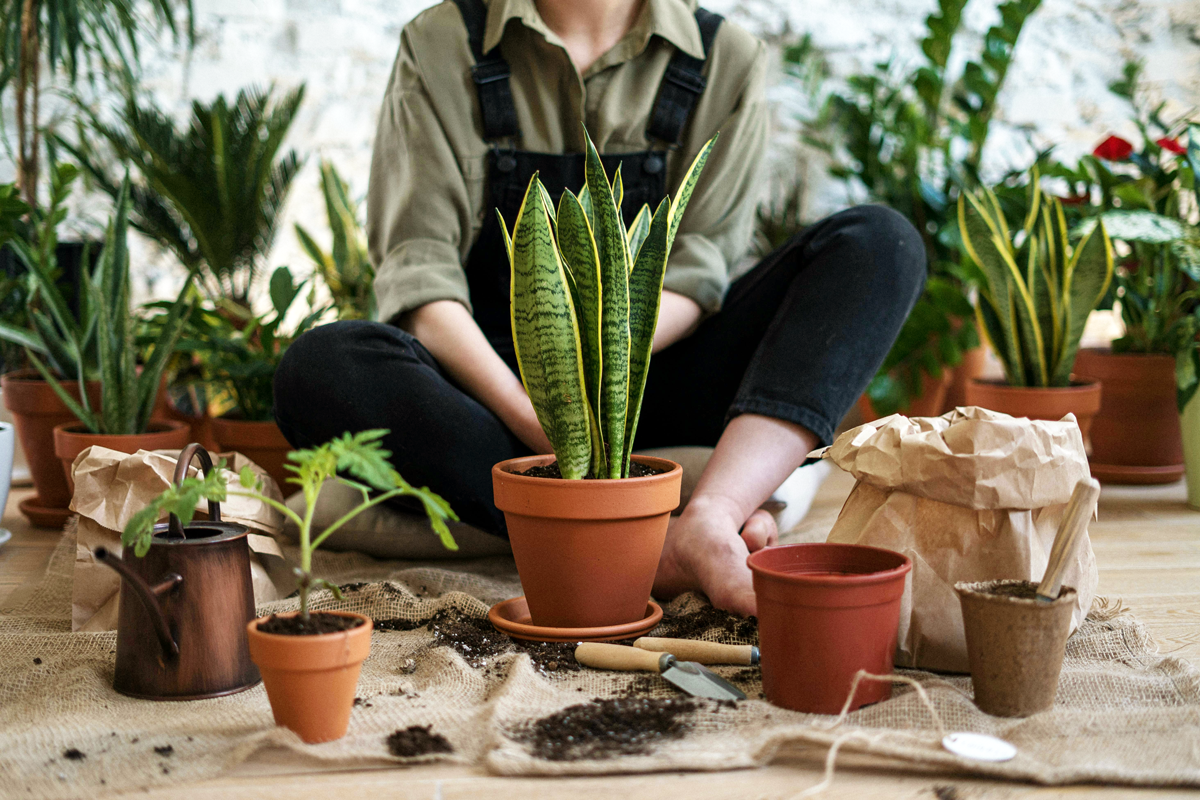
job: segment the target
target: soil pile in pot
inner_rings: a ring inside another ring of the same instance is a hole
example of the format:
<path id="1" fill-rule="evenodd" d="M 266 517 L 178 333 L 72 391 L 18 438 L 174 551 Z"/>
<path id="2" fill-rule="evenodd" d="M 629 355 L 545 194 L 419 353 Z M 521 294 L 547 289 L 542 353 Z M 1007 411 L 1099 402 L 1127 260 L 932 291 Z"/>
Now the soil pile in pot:
<path id="1" fill-rule="evenodd" d="M 318 635 L 339 632 L 356 628 L 364 624 L 362 619 L 318 612 L 312 612 L 308 621 L 299 616 L 283 617 L 272 615 L 257 625 L 258 630 L 264 633 L 286 635 Z"/>
<path id="2" fill-rule="evenodd" d="M 453 753 L 454 749 L 447 739 L 440 734 L 431 732 L 431 726 L 411 726 L 406 729 L 398 729 L 387 738 L 388 751 L 394 756 L 408 758 L 437 753 Z"/>
<path id="3" fill-rule="evenodd" d="M 538 465 L 515 473 L 523 476 L 562 479 L 557 460 L 547 465 Z M 667 471 L 636 462 L 630 463 L 630 473 L 629 477 L 634 478 L 662 474 Z M 596 476 L 588 476 L 585 480 L 594 480 Z"/>
<path id="4" fill-rule="evenodd" d="M 691 727 L 683 717 L 699 708 L 698 702 L 683 698 L 622 697 L 575 705 L 530 723 L 514 733 L 512 738 L 530 747 L 534 756 L 551 761 L 575 761 L 589 759 L 601 759 L 649 753 L 656 742 L 681 738 Z"/>

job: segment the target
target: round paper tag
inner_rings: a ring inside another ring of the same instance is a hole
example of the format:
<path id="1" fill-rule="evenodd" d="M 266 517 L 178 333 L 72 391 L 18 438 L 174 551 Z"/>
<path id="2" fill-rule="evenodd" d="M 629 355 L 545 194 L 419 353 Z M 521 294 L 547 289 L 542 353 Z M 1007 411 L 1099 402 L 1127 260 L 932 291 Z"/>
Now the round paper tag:
<path id="1" fill-rule="evenodd" d="M 1009 742 L 989 735 L 965 732 L 957 732 L 946 735 L 942 741 L 944 749 L 965 758 L 981 761 L 996 762 L 1011 760 L 1017 753 L 1016 747 Z"/>

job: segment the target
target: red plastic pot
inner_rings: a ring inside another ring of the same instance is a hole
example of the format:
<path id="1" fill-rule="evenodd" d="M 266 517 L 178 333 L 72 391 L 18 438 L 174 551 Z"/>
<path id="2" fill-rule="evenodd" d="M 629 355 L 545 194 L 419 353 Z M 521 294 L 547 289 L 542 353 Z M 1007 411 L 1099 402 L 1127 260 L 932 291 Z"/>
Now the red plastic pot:
<path id="1" fill-rule="evenodd" d="M 748 556 L 757 602 L 763 690 L 768 700 L 776 705 L 807 713 L 836 714 L 842 710 L 858 670 L 877 675 L 891 674 L 897 638 L 901 599 L 912 562 L 907 556 L 880 548 L 847 544 L 816 543 L 788 545 L 762 549 Z M 891 683 L 863 680 L 856 691 L 851 709 L 889 698 Z"/>
<path id="2" fill-rule="evenodd" d="M 665 471 L 657 475 L 622 479 L 570 480 L 524 476 L 515 473 L 555 461 L 552 455 L 509 459 L 492 468 L 495 505 L 504 512 L 513 554 L 534 625 L 559 628 L 590 628 L 625 624 L 645 618 L 671 512 L 679 505 L 683 467 L 668 459 L 634 456 L 636 462 Z"/>

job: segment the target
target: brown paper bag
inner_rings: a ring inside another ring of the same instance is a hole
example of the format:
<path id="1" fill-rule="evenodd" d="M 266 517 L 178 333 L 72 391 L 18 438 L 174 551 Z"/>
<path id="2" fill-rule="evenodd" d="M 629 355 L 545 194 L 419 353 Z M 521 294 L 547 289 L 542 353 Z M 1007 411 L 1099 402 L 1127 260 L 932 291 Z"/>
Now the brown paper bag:
<path id="1" fill-rule="evenodd" d="M 963 407 L 937 418 L 908 418 L 897 414 L 848 431 L 819 453 L 858 479 L 829 535 L 829 542 L 864 544 L 907 554 L 914 562 L 902 602 L 896 665 L 959 672 L 969 671 L 959 602 L 953 587 L 956 582 L 1011 578 L 1038 581 L 1042 577 L 1057 528 L 1076 483 L 1090 474 L 1081 434 L 1073 414 L 1059 421 L 1029 421 L 974 407 Z M 1078 592 L 1071 630 L 1087 615 L 1099 580 L 1090 541 L 1085 533 L 1063 581 Z"/>
<path id="2" fill-rule="evenodd" d="M 94 445 L 83 451 L 73 464 L 75 489 L 70 508 L 78 513 L 77 544 L 72 590 L 72 631 L 111 631 L 116 627 L 120 579 L 112 569 L 95 561 L 92 553 L 99 545 L 119 554 L 122 549 L 120 533 L 131 517 L 170 485 L 178 459 L 178 451 L 139 451 L 132 455 Z M 252 530 L 247 539 L 252 554 L 251 571 L 256 604 L 278 599 L 276 588 L 269 578 L 263 559 L 283 557 L 275 538 L 283 529 L 283 514 L 260 501 L 231 496 L 221 507 L 222 520 L 243 524 Z M 270 477 L 241 454 L 214 454 L 213 461 L 225 458 L 231 471 L 226 476 L 230 487 L 238 486 L 237 472 L 247 463 L 264 481 L 264 494 L 282 501 L 278 488 Z M 207 501 L 196 506 L 205 517 L 207 510 Z M 194 465 L 188 472 L 192 477 L 200 473 Z"/>

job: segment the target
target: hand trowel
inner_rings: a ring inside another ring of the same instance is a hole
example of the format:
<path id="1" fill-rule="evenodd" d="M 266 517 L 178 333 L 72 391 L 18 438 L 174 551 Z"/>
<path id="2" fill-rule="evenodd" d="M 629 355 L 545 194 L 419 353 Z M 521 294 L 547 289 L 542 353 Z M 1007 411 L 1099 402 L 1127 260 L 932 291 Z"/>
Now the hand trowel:
<path id="1" fill-rule="evenodd" d="M 576 647 L 575 658 L 581 664 L 589 667 L 625 671 L 648 671 L 661 673 L 662 677 L 681 690 L 695 697 L 733 701 L 746 699 L 746 695 L 739 689 L 698 663 L 678 660 L 673 654 L 655 652 L 627 646 L 601 643 L 585 642 Z"/>

